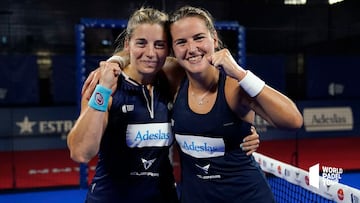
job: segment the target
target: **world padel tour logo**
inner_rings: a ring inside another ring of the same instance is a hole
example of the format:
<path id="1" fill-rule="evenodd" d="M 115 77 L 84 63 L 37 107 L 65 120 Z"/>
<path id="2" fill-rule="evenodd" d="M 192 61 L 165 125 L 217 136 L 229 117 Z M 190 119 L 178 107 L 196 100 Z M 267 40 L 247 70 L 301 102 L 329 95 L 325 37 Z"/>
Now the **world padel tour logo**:
<path id="1" fill-rule="evenodd" d="M 314 187 L 319 188 L 320 178 L 321 177 L 323 178 L 323 182 L 324 186 L 335 185 L 333 184 L 338 183 L 341 178 L 342 172 L 343 174 L 343 169 L 341 168 L 325 166 L 321 166 L 322 170 L 319 176 L 320 169 L 319 171 L 319 168 L 320 164 L 319 163 L 314 165 L 309 168 L 309 184 Z"/>

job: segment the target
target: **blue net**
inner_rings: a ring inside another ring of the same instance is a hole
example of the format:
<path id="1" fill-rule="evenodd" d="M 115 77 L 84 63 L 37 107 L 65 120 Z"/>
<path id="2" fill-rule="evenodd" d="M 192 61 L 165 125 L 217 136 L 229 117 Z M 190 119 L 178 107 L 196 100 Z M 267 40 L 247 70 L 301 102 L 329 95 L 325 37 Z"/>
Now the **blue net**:
<path id="1" fill-rule="evenodd" d="M 335 202 L 335 201 L 327 199 L 315 193 L 305 189 L 298 185 L 293 184 L 282 178 L 280 178 L 270 174 L 268 174 L 267 177 L 275 198 L 276 202 L 279 203 L 299 202 L 310 203 L 331 203 Z"/>
<path id="2" fill-rule="evenodd" d="M 359 203 L 360 190 L 341 183 L 324 178 L 319 175 L 320 173 L 319 168 L 312 171 L 311 170 L 307 171 L 302 169 L 255 152 L 253 155 L 255 159 L 265 173 L 277 203 L 318 203 L 331 203 L 335 202 L 348 203 Z"/>

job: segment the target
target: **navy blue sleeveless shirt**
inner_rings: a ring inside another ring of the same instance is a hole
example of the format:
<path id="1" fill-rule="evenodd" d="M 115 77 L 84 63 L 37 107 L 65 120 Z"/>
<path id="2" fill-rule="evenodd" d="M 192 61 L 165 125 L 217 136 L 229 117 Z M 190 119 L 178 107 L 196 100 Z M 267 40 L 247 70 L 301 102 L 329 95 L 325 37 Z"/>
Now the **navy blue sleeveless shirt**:
<path id="1" fill-rule="evenodd" d="M 113 100 L 109 115 L 108 125 L 102 138 L 98 158 L 95 175 L 89 188 L 86 200 L 87 203 L 99 202 L 104 203 L 122 202 L 123 203 L 172 203 L 178 201 L 173 174 L 172 166 L 169 159 L 169 149 L 174 139 L 171 129 L 168 92 L 165 80 L 159 80 L 153 85 L 152 98 L 147 88 L 122 74 L 118 80 L 117 88 L 113 95 Z"/>
<path id="2" fill-rule="evenodd" d="M 184 203 L 191 203 L 195 202 L 208 203 L 222 203 L 257 202 L 261 203 L 274 202 L 273 196 L 264 174 L 257 162 L 254 160 L 253 156 L 247 156 L 245 152 L 240 148 L 243 138 L 251 133 L 250 128 L 252 124 L 244 122 L 231 110 L 226 101 L 224 91 L 226 76 L 223 72 L 220 72 L 216 102 L 208 114 L 197 114 L 190 109 L 188 103 L 188 91 L 189 81 L 185 79 L 180 88 L 174 104 L 173 113 L 173 129 L 177 143 L 179 148 L 181 168 L 181 190 L 180 201 Z"/>

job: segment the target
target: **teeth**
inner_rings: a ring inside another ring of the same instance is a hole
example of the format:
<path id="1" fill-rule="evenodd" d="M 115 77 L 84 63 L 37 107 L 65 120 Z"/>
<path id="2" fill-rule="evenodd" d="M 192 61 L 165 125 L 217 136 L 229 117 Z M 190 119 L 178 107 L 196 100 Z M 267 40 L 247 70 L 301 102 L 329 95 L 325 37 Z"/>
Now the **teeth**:
<path id="1" fill-rule="evenodd" d="M 190 62 L 194 62 L 200 60 L 201 60 L 202 57 L 200 56 L 194 56 L 196 57 L 191 57 L 188 59 Z"/>

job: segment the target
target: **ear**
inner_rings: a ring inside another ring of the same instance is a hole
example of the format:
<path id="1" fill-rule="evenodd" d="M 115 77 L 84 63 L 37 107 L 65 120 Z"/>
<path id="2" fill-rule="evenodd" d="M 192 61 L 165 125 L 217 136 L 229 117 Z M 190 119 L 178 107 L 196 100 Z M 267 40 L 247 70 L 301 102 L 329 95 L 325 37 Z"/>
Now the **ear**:
<path id="1" fill-rule="evenodd" d="M 215 49 L 219 48 L 219 41 L 218 36 L 216 31 L 214 31 L 213 34 L 214 43 L 214 47 Z"/>
<path id="2" fill-rule="evenodd" d="M 129 39 L 125 39 L 127 40 L 124 40 L 124 50 L 129 51 Z"/>

